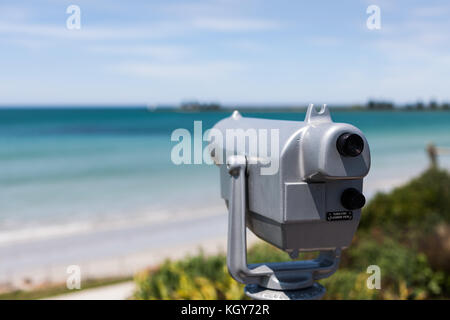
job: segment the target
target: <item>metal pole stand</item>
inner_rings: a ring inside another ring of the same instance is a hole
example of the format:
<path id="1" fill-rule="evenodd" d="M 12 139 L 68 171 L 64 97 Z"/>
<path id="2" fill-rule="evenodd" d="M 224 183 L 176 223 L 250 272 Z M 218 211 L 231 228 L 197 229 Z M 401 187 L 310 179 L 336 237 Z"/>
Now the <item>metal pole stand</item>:
<path id="1" fill-rule="evenodd" d="M 232 278 L 246 285 L 245 290 L 246 295 L 254 299 L 263 300 L 306 300 L 321 299 L 325 293 L 325 288 L 315 281 L 329 276 L 337 270 L 339 264 L 341 249 L 321 251 L 317 259 L 300 261 L 291 261 L 280 263 L 267 263 L 247 265 L 246 224 L 247 203 L 246 194 L 247 181 L 246 174 L 247 163 L 245 155 L 230 156 L 227 161 L 227 167 L 232 180 L 229 208 L 227 265 Z"/>

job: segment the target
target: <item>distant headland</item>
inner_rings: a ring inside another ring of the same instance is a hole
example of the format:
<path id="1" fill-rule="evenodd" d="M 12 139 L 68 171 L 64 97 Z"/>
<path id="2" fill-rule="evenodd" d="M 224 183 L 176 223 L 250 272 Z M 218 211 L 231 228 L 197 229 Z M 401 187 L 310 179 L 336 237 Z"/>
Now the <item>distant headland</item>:
<path id="1" fill-rule="evenodd" d="M 154 106 L 150 109 L 156 110 L 167 109 L 186 112 L 217 111 L 234 109 L 238 109 L 242 111 L 249 111 L 253 112 L 257 111 L 272 112 L 306 112 L 307 106 L 302 104 L 294 105 L 267 105 L 263 106 L 253 105 L 222 105 L 217 102 L 183 102 L 178 107 L 160 106 Z M 341 111 L 450 111 L 450 102 L 445 102 L 439 103 L 433 100 L 427 103 L 421 101 L 411 104 L 397 105 L 389 101 L 380 101 L 370 100 L 365 104 L 359 104 L 337 105 L 329 104 L 329 108 L 338 109 Z"/>

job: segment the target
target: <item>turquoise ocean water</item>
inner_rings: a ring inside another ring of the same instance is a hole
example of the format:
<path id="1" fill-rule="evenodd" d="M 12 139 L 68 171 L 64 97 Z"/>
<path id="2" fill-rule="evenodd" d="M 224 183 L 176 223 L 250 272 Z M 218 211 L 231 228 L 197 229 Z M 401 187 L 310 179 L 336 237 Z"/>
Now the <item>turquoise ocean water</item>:
<path id="1" fill-rule="evenodd" d="M 171 148 L 176 144 L 170 140 L 172 131 L 178 128 L 185 128 L 192 132 L 194 120 L 202 120 L 204 130 L 211 127 L 219 120 L 229 115 L 229 111 L 221 112 L 187 113 L 164 111 L 153 112 L 143 109 L 0 109 L 0 243 L 25 238 L 31 235 L 46 235 L 56 231 L 69 232 L 99 226 L 148 221 L 154 218 L 169 219 L 183 215 L 195 215 L 214 207 L 225 208 L 219 194 L 218 169 L 211 165 L 174 165 L 170 159 Z M 386 189 L 417 174 L 429 164 L 425 151 L 426 143 L 433 142 L 439 146 L 450 147 L 450 112 L 349 112 L 332 110 L 333 121 L 353 123 L 365 133 L 370 144 L 372 155 L 372 169 L 366 184 L 366 193 L 370 196 L 377 190 Z M 291 120 L 303 120 L 304 113 L 259 113 L 242 113 L 249 116 Z M 440 165 L 450 169 L 450 155 L 439 157 Z"/>

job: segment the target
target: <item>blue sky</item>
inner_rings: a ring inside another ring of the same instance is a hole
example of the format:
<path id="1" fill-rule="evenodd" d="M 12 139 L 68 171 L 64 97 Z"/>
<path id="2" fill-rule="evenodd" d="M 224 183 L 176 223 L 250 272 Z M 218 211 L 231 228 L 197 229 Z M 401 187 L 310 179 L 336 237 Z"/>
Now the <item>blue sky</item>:
<path id="1" fill-rule="evenodd" d="M 176 104 L 189 100 L 215 101 L 225 104 L 249 104 L 364 103 L 369 99 L 386 99 L 401 103 L 431 100 L 450 101 L 450 3 L 446 1 L 322 1 L 217 0 L 197 1 L 154 0 L 148 1 L 79 0 L 17 1 L 1 0 L 0 5 L 0 105 L 37 104 Z M 381 30 L 370 30 L 366 27 L 367 7 L 372 4 L 379 5 L 381 12 Z M 81 8 L 81 30 L 68 30 L 66 9 L 73 3 Z"/>

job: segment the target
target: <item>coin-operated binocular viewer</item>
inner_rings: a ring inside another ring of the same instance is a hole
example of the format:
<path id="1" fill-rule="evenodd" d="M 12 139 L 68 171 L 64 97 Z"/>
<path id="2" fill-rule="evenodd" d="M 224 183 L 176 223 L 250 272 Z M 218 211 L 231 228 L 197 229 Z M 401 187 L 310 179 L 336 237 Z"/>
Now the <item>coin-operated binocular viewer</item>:
<path id="1" fill-rule="evenodd" d="M 370 167 L 370 153 L 368 143 L 361 131 L 352 125 L 333 122 L 326 104 L 319 111 L 310 104 L 304 121 L 287 121 L 247 118 L 235 111 L 231 117 L 222 120 L 213 127 L 225 138 L 232 141 L 211 142 L 213 160 L 220 166 L 221 194 L 228 207 L 229 215 L 227 263 L 229 271 L 234 279 L 247 285 L 244 290 L 248 296 L 257 299 L 319 299 L 325 294 L 325 288 L 315 281 L 332 275 L 338 268 L 341 250 L 349 246 L 358 225 L 365 198 L 362 193 L 363 177 L 367 175 Z M 247 265 L 246 226 L 260 238 L 285 251 L 293 258 L 297 257 L 299 251 L 320 251 L 317 259 Z M 264 135 L 260 135 L 255 148 L 252 144 L 250 131 L 266 130 Z M 277 131 L 276 139 L 261 139 L 269 131 Z M 276 162 L 278 168 L 265 174 L 263 169 Z M 236 144 L 237 139 L 248 143 Z M 260 153 L 261 149 L 272 151 Z"/>

